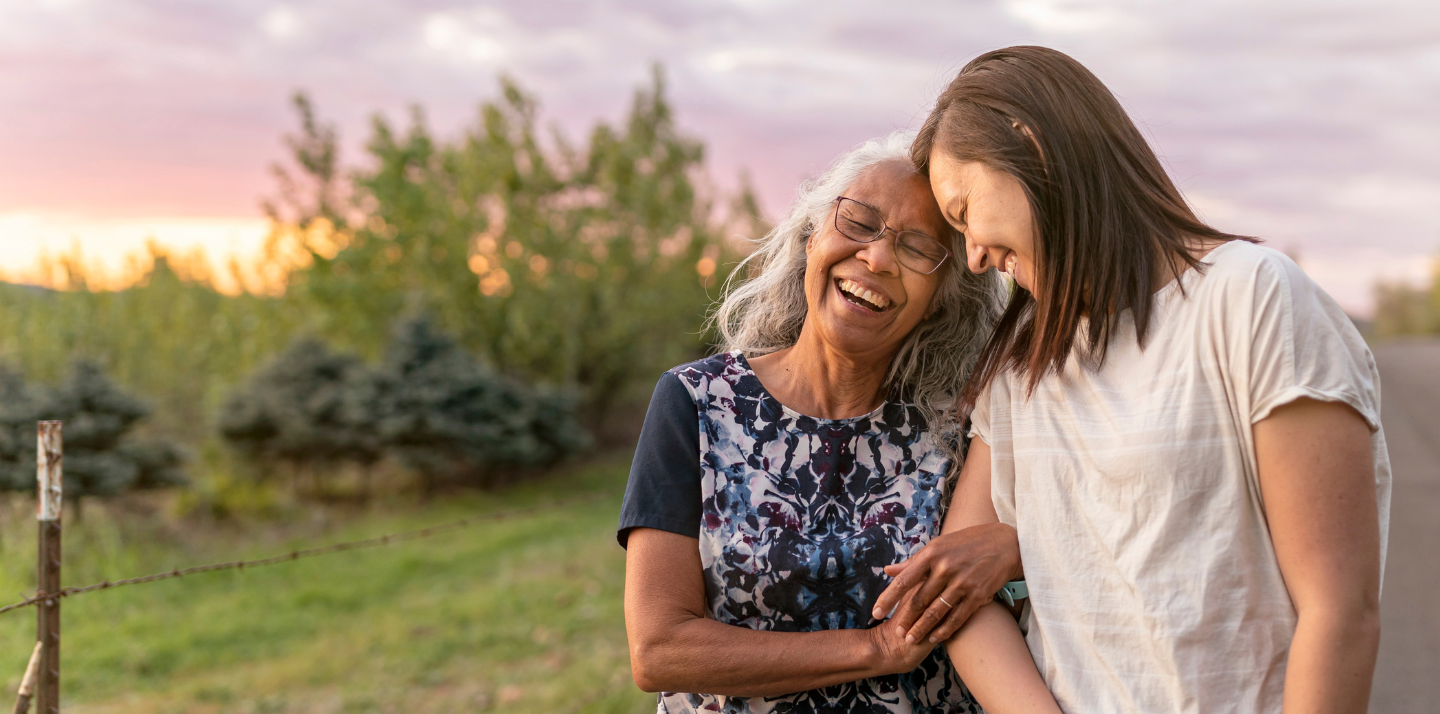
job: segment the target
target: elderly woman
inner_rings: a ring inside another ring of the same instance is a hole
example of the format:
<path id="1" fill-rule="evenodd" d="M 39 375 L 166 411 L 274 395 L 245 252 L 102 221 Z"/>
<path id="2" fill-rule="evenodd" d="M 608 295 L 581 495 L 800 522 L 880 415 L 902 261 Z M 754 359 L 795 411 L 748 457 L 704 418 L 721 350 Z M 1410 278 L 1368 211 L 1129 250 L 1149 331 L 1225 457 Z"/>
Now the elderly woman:
<path id="1" fill-rule="evenodd" d="M 715 314 L 725 352 L 666 372 L 657 385 L 632 467 L 617 536 L 627 552 L 625 608 L 634 679 L 646 691 L 659 691 L 659 712 L 728 711 L 978 712 L 978 708 L 940 649 L 928 641 L 908 642 L 870 614 L 888 579 L 882 569 L 915 554 L 939 529 L 944 485 L 960 449 L 953 421 L 936 412 L 957 394 L 997 312 L 1000 296 L 994 277 L 971 274 L 953 259 L 958 234 L 945 223 L 927 182 L 907 159 L 913 134 L 898 133 L 863 145 L 844 156 L 814 184 L 804 186 L 791 213 L 764 239 L 748 261 L 750 279 L 729 292 Z"/>

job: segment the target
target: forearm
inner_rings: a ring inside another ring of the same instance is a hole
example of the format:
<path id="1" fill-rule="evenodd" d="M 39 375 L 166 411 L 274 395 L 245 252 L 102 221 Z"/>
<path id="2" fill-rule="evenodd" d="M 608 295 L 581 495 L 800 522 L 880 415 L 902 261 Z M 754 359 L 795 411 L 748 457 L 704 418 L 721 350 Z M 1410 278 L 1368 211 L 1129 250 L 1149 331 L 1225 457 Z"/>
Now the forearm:
<path id="1" fill-rule="evenodd" d="M 993 602 L 978 609 L 966 623 L 946 644 L 952 664 L 975 698 L 989 714 L 1060 714 L 1060 710 L 1041 677 L 1014 618 L 999 602 Z"/>
<path id="2" fill-rule="evenodd" d="M 1378 607 L 1358 606 L 1352 608 L 1323 611 L 1301 611 L 1288 656 L 1283 708 L 1284 714 L 1362 714 L 1367 711 L 1380 634 Z"/>
<path id="3" fill-rule="evenodd" d="M 637 683 L 646 691 L 692 692 L 738 696 L 777 696 L 890 673 L 881 670 L 882 655 L 867 630 L 838 630 L 798 633 L 759 631 L 720 623 L 710 619 L 694 618 L 666 627 L 663 635 L 632 649 L 632 665 Z"/>

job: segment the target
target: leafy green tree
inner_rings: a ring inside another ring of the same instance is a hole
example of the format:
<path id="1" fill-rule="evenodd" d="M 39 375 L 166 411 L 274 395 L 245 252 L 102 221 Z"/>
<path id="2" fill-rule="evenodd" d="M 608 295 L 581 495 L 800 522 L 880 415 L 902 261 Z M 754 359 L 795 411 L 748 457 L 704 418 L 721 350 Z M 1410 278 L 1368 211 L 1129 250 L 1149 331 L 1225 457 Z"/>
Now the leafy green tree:
<path id="1" fill-rule="evenodd" d="M 349 462 L 368 470 L 382 455 L 382 447 L 376 433 L 378 394 L 374 375 L 357 354 L 333 351 L 325 342 L 313 337 L 301 338 L 261 368 L 233 392 L 222 407 L 218 420 L 221 436 L 238 451 L 264 465 L 285 464 L 312 477 L 312 487 L 321 489 L 320 474 L 325 470 Z"/>
<path id="2" fill-rule="evenodd" d="M 335 130 L 317 121 L 308 102 L 299 101 L 303 133 L 291 139 L 295 163 L 271 214 L 279 217 L 270 245 L 274 254 L 301 257 L 289 277 L 287 296 L 312 307 L 323 333 L 366 354 L 377 354 L 386 337 L 376 328 L 419 308 L 430 312 L 467 347 L 501 372 L 526 381 L 578 387 L 586 413 L 596 423 L 639 382 L 649 383 L 660 370 L 703 352 L 702 317 L 730 253 L 722 237 L 730 228 L 758 226 L 758 213 L 748 189 L 731 206 L 731 223 L 718 222 L 713 205 L 701 197 L 694 182 L 703 164 L 702 145 L 678 131 L 657 69 L 652 85 L 638 92 L 623 126 L 598 125 L 580 148 L 555 135 L 548 151 L 539 139 L 536 102 L 511 81 L 502 80 L 503 99 L 481 105 L 479 122 L 452 142 L 435 139 L 418 109 L 404 132 L 376 117 L 368 147 L 370 166 L 338 179 Z"/>
<path id="3" fill-rule="evenodd" d="M 550 465 L 585 448 L 589 443 L 575 415 L 574 402 L 561 394 L 538 392 L 483 367 L 451 338 L 439 331 L 428 317 L 416 317 L 400 322 L 381 368 L 387 397 L 379 430 L 389 449 L 403 463 L 420 473 L 427 494 L 443 483 L 485 486 L 497 485 L 520 468 Z"/>

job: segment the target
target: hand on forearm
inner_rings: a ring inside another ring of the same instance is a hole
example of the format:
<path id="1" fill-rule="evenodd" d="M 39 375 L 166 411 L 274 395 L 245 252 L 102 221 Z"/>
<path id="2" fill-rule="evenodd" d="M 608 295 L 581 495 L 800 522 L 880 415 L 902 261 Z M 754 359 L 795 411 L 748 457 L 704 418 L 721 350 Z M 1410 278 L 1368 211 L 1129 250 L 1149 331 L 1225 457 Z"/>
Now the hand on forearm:
<path id="1" fill-rule="evenodd" d="M 901 629 L 916 642 L 946 640 L 980 607 L 986 605 L 1007 581 L 1023 577 L 1018 539 L 1015 529 L 999 522 L 991 501 L 990 476 L 990 449 L 983 441 L 975 438 L 959 476 L 941 534 L 935 537 L 913 557 L 903 563 L 885 569 L 895 579 L 878 599 L 875 617 L 879 618 L 895 607 L 894 617 L 884 627 Z"/>
<path id="2" fill-rule="evenodd" d="M 875 609 L 879 618 L 906 595 L 912 595 L 901 603 L 885 627 L 898 628 L 915 642 L 941 642 L 948 638 L 979 608 L 992 601 L 994 595 L 1009 580 L 1019 576 L 1020 565 L 1018 545 L 1014 529 L 1004 524 L 989 523 L 937 536 L 914 557 L 900 564 L 886 568 L 886 573 L 896 577 L 880 598 Z"/>

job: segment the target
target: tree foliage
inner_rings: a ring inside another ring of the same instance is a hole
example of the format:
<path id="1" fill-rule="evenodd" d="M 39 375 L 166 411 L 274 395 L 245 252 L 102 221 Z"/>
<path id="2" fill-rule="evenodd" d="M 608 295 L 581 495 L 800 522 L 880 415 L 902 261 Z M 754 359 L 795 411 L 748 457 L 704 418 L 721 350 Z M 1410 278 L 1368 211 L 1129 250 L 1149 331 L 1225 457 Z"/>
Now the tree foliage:
<path id="1" fill-rule="evenodd" d="M 208 467 L 223 467 L 224 450 L 206 448 L 236 387 L 305 333 L 324 340 L 352 363 L 383 363 L 392 323 L 423 310 L 490 382 L 525 391 L 535 424 L 560 424 L 580 413 L 582 426 L 612 423 L 612 406 L 642 396 L 659 371 L 704 352 L 703 314 L 733 255 L 726 240 L 763 231 L 749 189 L 723 201 L 704 186 L 702 145 L 679 130 L 659 74 L 637 93 L 622 121 L 599 124 L 576 143 L 541 126 L 538 102 L 512 82 L 503 79 L 498 99 L 481 104 L 474 124 L 453 136 L 432 134 L 419 110 L 401 125 L 376 117 L 358 163 L 341 162 L 339 136 L 303 97 L 296 99 L 301 126 L 286 142 L 292 159 L 277 174 L 277 195 L 265 206 L 273 226 L 263 285 L 242 277 L 242 294 L 220 293 L 203 256 L 154 249 L 124 289 L 100 289 L 78 251 L 45 264 L 59 290 L 0 283 L 0 358 L 14 365 L 0 380 L 0 486 L 33 488 L 33 422 L 49 390 L 26 383 L 21 373 L 41 384 L 58 384 L 77 358 L 88 359 L 126 393 L 144 395 L 149 417 L 131 420 L 114 453 L 126 452 L 131 488 L 171 483 L 180 477 L 181 453 L 156 435 L 196 448 Z M 571 452 L 569 428 L 532 433 L 535 454 Z M 357 399 L 379 399 L 383 368 L 364 368 L 373 380 Z M 527 456 L 516 464 L 542 464 L 549 456 Z M 316 463 L 349 463 L 328 455 Z M 477 463 L 499 463 L 491 452 Z"/>
<path id="2" fill-rule="evenodd" d="M 36 382 L 57 383 L 77 357 L 101 364 L 125 389 L 144 396 L 155 410 L 142 427 L 147 432 L 162 433 L 183 443 L 198 444 L 214 435 L 212 418 L 229 386 L 285 346 L 307 317 L 281 298 L 258 294 L 227 295 L 216 291 L 200 259 L 172 256 L 152 248 L 152 264 L 133 286 L 120 290 L 91 289 L 79 255 L 65 256 L 55 268 L 65 276 L 66 290 L 55 290 L 0 283 L 0 355 Z"/>
<path id="3" fill-rule="evenodd" d="M 23 491 L 35 488 L 36 474 L 37 422 L 45 417 L 44 395 L 26 381 L 22 373 L 10 365 L 0 365 L 0 490 Z"/>
<path id="4" fill-rule="evenodd" d="M 283 463 L 304 470 L 353 463 L 368 466 L 378 460 L 383 452 L 376 433 L 378 402 L 373 388 L 374 376 L 358 355 L 333 351 L 323 340 L 304 336 L 263 366 L 231 394 L 222 407 L 217 420 L 222 437 L 244 455 L 261 464 Z"/>
<path id="5" fill-rule="evenodd" d="M 9 490 L 32 490 L 35 486 L 36 444 L 36 421 L 56 420 L 63 421 L 63 488 L 66 498 L 76 501 L 89 496 L 111 496 L 134 490 L 169 487 L 186 483 L 181 449 L 164 439 L 134 439 L 133 430 L 152 411 L 148 404 L 117 386 L 95 362 L 83 359 L 75 362 L 66 378 L 49 390 L 27 384 L 19 372 L 9 368 L 0 370 L 0 397 L 7 399 L 0 411 L 0 485 Z"/>
<path id="6" fill-rule="evenodd" d="M 1378 337 L 1413 335 L 1440 335 L 1440 259 L 1437 259 L 1430 285 L 1417 287 L 1404 283 L 1380 283 L 1375 286 L 1375 313 L 1372 325 L 1373 334 Z"/>
<path id="7" fill-rule="evenodd" d="M 550 465 L 589 446 L 587 437 L 575 414 L 575 401 L 563 393 L 531 388 L 484 367 L 423 315 L 401 322 L 381 366 L 385 405 L 380 426 L 382 438 L 398 459 L 423 475 L 427 491 L 444 482 L 489 486 L 509 479 L 501 470 Z"/>
<path id="8" fill-rule="evenodd" d="M 552 464 L 587 447 L 589 442 L 576 416 L 574 399 L 562 392 L 530 387 L 485 367 L 426 317 L 418 316 L 400 322 L 379 368 L 371 369 L 356 354 L 336 352 L 315 337 L 302 338 L 239 386 L 227 400 L 219 418 L 221 436 L 246 457 L 261 464 L 282 464 L 314 474 L 316 469 L 352 462 L 367 467 L 387 454 L 419 473 L 428 492 L 440 484 L 493 485 L 518 469 Z"/>
<path id="9" fill-rule="evenodd" d="M 651 86 L 638 92 L 623 126 L 597 125 L 584 147 L 574 147 L 556 134 L 547 152 L 538 135 L 536 102 L 511 81 L 502 81 L 503 100 L 482 105 L 479 122 L 452 142 L 434 138 L 418 110 L 404 132 L 377 117 L 367 148 L 371 165 L 342 177 L 335 164 L 335 132 L 318 122 L 308 101 L 298 99 L 303 134 L 291 140 L 297 166 L 271 210 L 279 220 L 271 243 L 273 254 L 304 257 L 289 277 L 289 294 L 313 306 L 323 334 L 374 355 L 385 337 L 376 328 L 416 309 L 428 310 L 467 347 L 500 371 L 527 381 L 578 386 L 590 415 L 601 416 L 632 385 L 703 351 L 702 316 L 728 254 L 714 206 L 699 197 L 694 181 L 704 157 L 701 144 L 677 130 L 658 70 Z M 747 193 L 732 212 L 741 225 L 755 226 L 754 201 Z M 334 198 L 348 185 L 348 198 Z"/>

